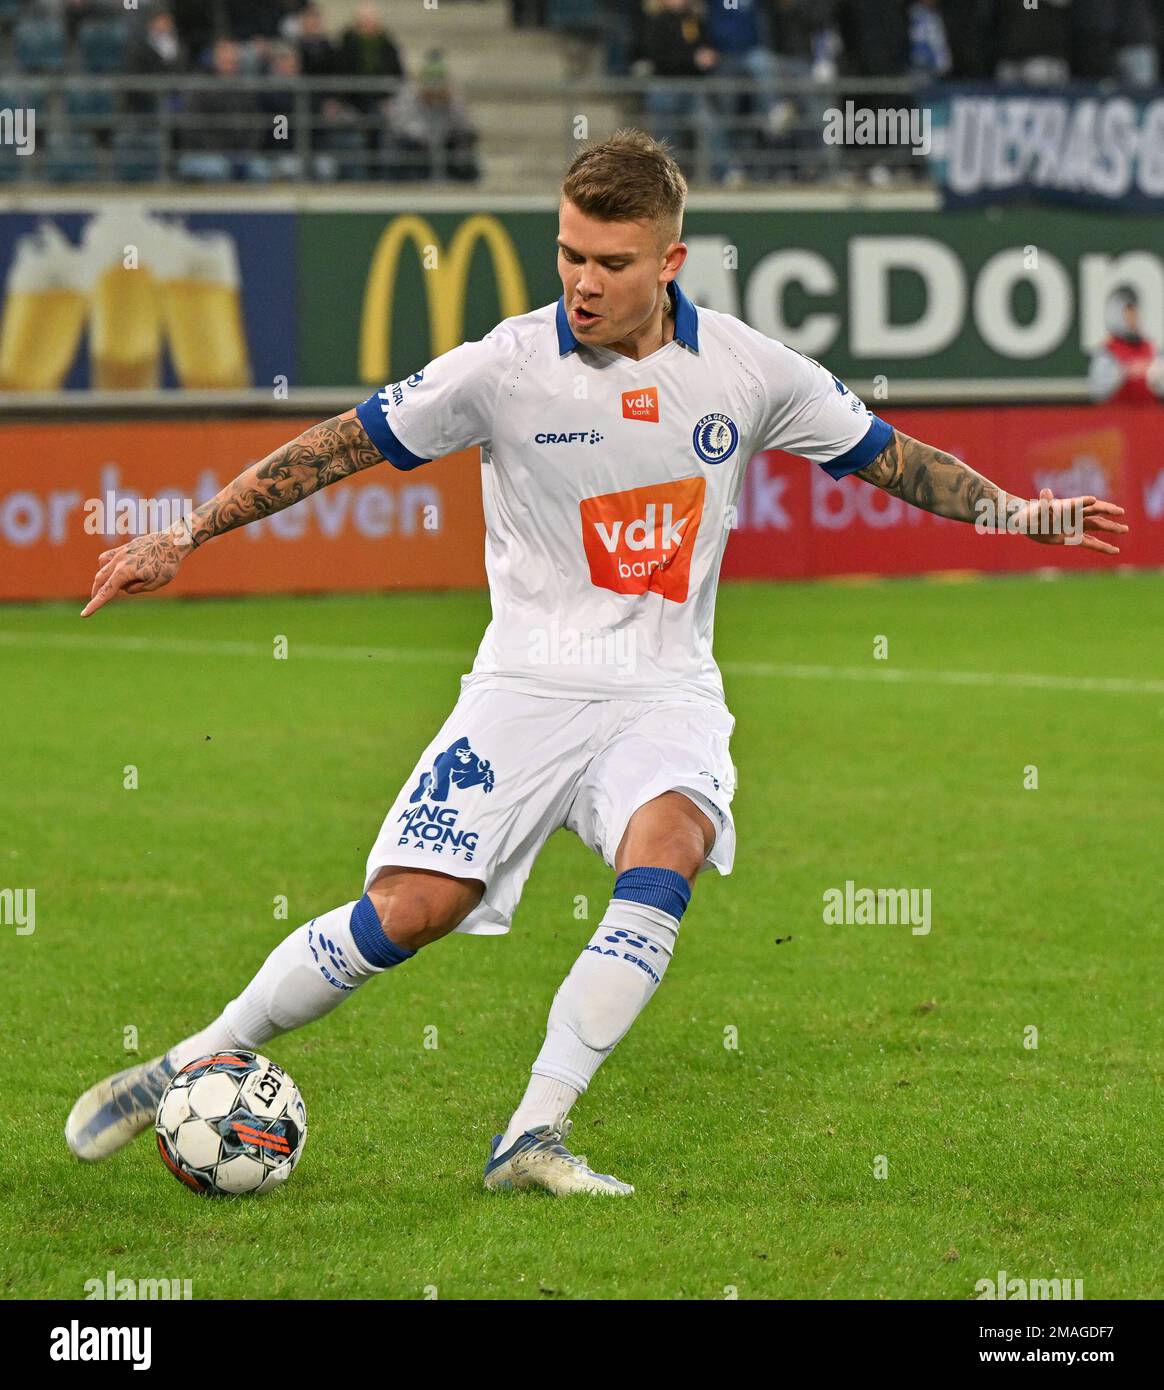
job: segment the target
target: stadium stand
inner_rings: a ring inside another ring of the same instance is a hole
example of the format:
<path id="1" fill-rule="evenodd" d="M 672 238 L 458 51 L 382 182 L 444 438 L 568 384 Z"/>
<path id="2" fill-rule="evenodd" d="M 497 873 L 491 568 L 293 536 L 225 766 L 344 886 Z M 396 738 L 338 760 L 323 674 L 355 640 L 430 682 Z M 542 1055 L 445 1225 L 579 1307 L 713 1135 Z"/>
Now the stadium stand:
<path id="1" fill-rule="evenodd" d="M 996 0 L 716 0 L 447 0 L 434 10 L 395 0 L 147 0 L 129 12 L 114 0 L 0 0 L 0 93 L 37 110 L 46 158 L 4 170 L 7 181 L 129 181 L 416 180 L 441 183 L 489 179 L 492 187 L 536 186 L 578 139 L 578 122 L 596 130 L 635 122 L 670 140 L 691 178 L 731 187 L 781 180 L 925 179 L 923 162 L 827 145 L 820 136 L 825 111 L 849 98 L 867 106 L 906 102 L 918 88 L 947 78 L 1042 84 L 1081 78 L 1149 87 L 1159 81 L 1164 0 L 1046 0 L 1035 10 Z"/>

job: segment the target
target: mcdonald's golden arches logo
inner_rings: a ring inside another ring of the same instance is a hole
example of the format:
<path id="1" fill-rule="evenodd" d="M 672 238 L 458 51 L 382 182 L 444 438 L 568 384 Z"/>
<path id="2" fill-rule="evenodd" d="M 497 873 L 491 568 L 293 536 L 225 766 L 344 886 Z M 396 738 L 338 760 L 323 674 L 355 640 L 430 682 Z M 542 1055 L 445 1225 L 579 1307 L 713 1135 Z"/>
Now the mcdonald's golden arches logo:
<path id="1" fill-rule="evenodd" d="M 394 219 L 384 230 L 373 252 L 363 301 L 359 349 L 359 370 L 362 383 L 382 383 L 392 376 L 391 327 L 394 296 L 402 248 L 410 240 L 417 253 L 425 286 L 433 357 L 441 355 L 464 342 L 464 320 L 470 261 L 478 240 L 483 240 L 489 248 L 498 285 L 501 317 L 509 317 L 528 312 L 530 304 L 522 267 L 509 232 L 494 215 L 473 214 L 459 225 L 445 253 L 431 223 L 421 215 L 409 214 Z M 431 268 L 425 265 L 426 249 L 437 248 L 436 263 Z"/>

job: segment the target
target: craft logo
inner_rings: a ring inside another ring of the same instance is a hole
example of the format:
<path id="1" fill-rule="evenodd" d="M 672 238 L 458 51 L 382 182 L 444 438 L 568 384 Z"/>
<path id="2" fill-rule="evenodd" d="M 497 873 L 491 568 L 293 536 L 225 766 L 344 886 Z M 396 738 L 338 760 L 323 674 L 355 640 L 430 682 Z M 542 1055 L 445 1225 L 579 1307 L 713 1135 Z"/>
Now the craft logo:
<path id="1" fill-rule="evenodd" d="M 622 412 L 623 418 L 657 423 L 659 419 L 658 387 L 650 386 L 639 390 L 623 392 L 621 396 Z"/>
<path id="2" fill-rule="evenodd" d="M 669 600 L 682 603 L 688 596 L 691 558 L 704 505 L 705 482 L 702 476 L 585 499 L 580 504 L 583 543 L 593 585 L 619 593 L 637 594 L 654 592 Z"/>
<path id="3" fill-rule="evenodd" d="M 555 432 L 539 432 L 534 437 L 534 443 L 557 445 L 587 443 L 591 445 L 603 442 L 604 436 L 595 429 L 590 430 Z"/>
<path id="4" fill-rule="evenodd" d="M 494 215 L 474 214 L 459 225 L 446 250 L 432 224 L 421 215 L 407 214 L 393 219 L 380 236 L 371 259 L 362 308 L 359 349 L 360 380 L 370 383 L 392 380 L 392 325 L 400 259 L 405 242 L 411 242 L 417 255 L 428 308 L 431 358 L 440 356 L 465 342 L 464 323 L 470 268 L 478 241 L 483 240 L 491 255 L 502 319 L 529 312 L 529 298 L 521 264 L 509 232 Z"/>

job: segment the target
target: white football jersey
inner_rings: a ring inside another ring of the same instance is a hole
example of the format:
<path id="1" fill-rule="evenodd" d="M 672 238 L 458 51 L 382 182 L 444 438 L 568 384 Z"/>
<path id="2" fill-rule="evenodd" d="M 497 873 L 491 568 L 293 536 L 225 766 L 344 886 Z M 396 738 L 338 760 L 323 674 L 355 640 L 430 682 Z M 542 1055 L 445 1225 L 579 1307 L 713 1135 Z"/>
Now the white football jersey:
<path id="1" fill-rule="evenodd" d="M 712 654 L 714 606 L 720 568 L 748 460 L 760 450 L 777 448 L 803 456 L 837 477 L 864 467 L 890 442 L 891 429 L 819 364 L 725 313 L 696 307 L 673 280 L 674 339 L 641 360 L 579 342 L 569 325 L 563 300 L 503 321 L 481 340 L 461 344 L 399 383 L 390 383 L 356 409 L 366 432 L 388 461 L 403 470 L 475 445 L 480 445 L 488 577 L 493 616 L 463 687 L 482 683 L 568 699 L 635 698 L 724 702 L 721 677 Z"/>

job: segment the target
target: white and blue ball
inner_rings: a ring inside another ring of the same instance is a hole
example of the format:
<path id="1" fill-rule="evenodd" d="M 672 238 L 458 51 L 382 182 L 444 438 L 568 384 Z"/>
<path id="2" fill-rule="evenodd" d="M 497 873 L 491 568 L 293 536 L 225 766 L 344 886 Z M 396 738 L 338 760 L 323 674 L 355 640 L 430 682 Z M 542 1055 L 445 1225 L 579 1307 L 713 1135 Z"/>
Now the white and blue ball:
<path id="1" fill-rule="evenodd" d="M 194 1060 L 176 1074 L 160 1099 L 155 1125 L 161 1158 L 180 1181 L 202 1195 L 242 1195 L 266 1192 L 286 1180 L 300 1159 L 307 1134 L 305 1105 L 296 1086 L 286 1071 L 255 1051 L 233 1050 Z"/>

